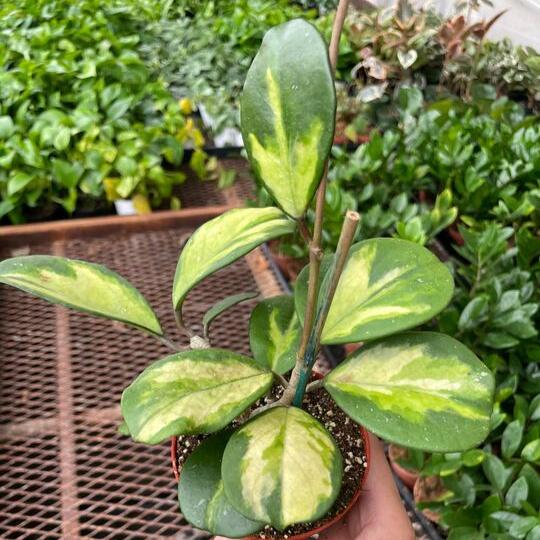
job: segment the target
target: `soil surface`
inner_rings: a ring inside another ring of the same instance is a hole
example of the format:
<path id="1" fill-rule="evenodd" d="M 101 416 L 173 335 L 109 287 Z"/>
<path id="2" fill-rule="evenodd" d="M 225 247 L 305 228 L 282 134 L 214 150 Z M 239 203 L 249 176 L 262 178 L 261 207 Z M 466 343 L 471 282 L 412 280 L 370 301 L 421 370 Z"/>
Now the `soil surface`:
<path id="1" fill-rule="evenodd" d="M 262 539 L 288 539 L 295 535 L 302 534 L 321 526 L 343 511 L 348 505 L 356 492 L 365 472 L 367 465 L 363 442 L 360 432 L 360 427 L 347 416 L 335 403 L 328 393 L 323 389 L 319 389 L 305 396 L 303 408 L 323 424 L 332 435 L 341 451 L 343 458 L 344 472 L 341 490 L 335 503 L 325 517 L 312 523 L 299 524 L 293 525 L 281 532 L 268 526 L 256 535 Z M 178 438 L 177 455 L 180 474 L 182 465 L 190 454 L 204 438 L 204 436 L 182 436 Z M 275 387 L 270 398 L 265 398 L 256 403 L 252 408 L 252 410 L 278 398 L 283 390 L 279 387 Z M 239 425 L 240 423 L 237 419 L 233 424 Z"/>

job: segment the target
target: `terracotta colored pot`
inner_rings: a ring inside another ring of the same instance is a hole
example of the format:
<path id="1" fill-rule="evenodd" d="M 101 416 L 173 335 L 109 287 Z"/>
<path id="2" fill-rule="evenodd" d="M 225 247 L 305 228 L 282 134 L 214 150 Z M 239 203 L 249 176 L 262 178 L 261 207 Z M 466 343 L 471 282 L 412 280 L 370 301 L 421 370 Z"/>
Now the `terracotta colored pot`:
<path id="1" fill-rule="evenodd" d="M 364 451 L 366 458 L 366 467 L 360 483 L 354 495 L 345 509 L 328 521 L 316 528 L 301 534 L 289 536 L 288 540 L 306 540 L 312 536 L 320 533 L 338 522 L 348 513 L 358 500 L 362 492 L 362 487 L 364 486 L 369 474 L 371 459 L 371 454 L 369 434 L 363 426 L 359 426 L 360 432 L 363 442 Z M 178 470 L 177 455 L 177 437 L 171 437 L 170 455 L 172 468 L 174 476 L 178 483 L 181 471 Z M 246 540 L 258 540 L 259 536 L 256 535 L 247 537 Z M 317 379 L 323 378 L 323 374 L 313 373 Z"/>
<path id="2" fill-rule="evenodd" d="M 418 472 L 407 469 L 399 464 L 397 460 L 401 457 L 397 455 L 396 449 L 400 449 L 394 445 L 390 444 L 388 452 L 388 457 L 392 468 L 395 473 L 410 490 L 413 490 L 415 483 L 419 476 Z"/>
<path id="3" fill-rule="evenodd" d="M 419 477 L 414 484 L 413 493 L 414 499 L 416 504 L 436 501 L 442 498 L 447 492 L 447 491 L 440 477 L 436 476 L 431 476 L 427 477 Z M 426 507 L 420 511 L 432 522 L 438 523 L 441 517 L 439 513 Z"/>

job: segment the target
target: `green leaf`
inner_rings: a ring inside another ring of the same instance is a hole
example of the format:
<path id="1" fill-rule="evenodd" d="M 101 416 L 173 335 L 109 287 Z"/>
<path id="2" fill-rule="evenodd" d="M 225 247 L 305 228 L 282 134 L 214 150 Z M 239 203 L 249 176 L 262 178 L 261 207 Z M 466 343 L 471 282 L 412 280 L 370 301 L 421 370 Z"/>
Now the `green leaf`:
<path id="1" fill-rule="evenodd" d="M 519 474 L 527 480 L 529 491 L 529 502 L 535 507 L 540 507 L 540 476 L 538 473 L 530 464 L 526 463 L 522 468 Z"/>
<path id="2" fill-rule="evenodd" d="M 512 467 L 506 468 L 501 460 L 493 454 L 487 454 L 482 464 L 484 473 L 493 487 L 498 491 L 502 491 L 511 475 L 512 475 Z"/>
<path id="3" fill-rule="evenodd" d="M 334 440 L 320 423 L 303 410 L 295 407 L 275 407 L 257 416 L 238 430 L 231 438 L 223 454 L 222 473 L 226 495 L 230 501 L 242 514 L 251 519 L 269 523 L 280 531 L 291 524 L 313 521 L 323 516 L 332 506 L 340 490 L 342 475 L 342 457 Z"/>
<path id="4" fill-rule="evenodd" d="M 519 509 L 521 507 L 521 503 L 527 500 L 528 496 L 528 485 L 527 480 L 523 477 L 519 477 L 510 487 L 507 492 L 505 498 L 505 504 Z"/>
<path id="5" fill-rule="evenodd" d="M 224 450 L 231 435 L 230 431 L 216 434 L 203 441 L 191 454 L 183 465 L 178 486 L 178 498 L 182 514 L 193 526 L 207 531 L 215 535 L 221 535 L 231 538 L 240 538 L 254 533 L 260 530 L 265 524 L 250 520 L 238 512 L 226 498 L 221 473 L 221 464 Z"/>
<path id="6" fill-rule="evenodd" d="M 465 452 L 462 456 L 462 460 L 464 465 L 468 467 L 474 467 L 480 464 L 485 459 L 485 454 L 483 450 L 479 449 L 472 449 Z"/>
<path id="7" fill-rule="evenodd" d="M 520 446 L 523 434 L 523 424 L 518 420 L 514 420 L 506 426 L 502 436 L 501 444 L 502 456 L 508 459 L 512 457 L 519 448 Z"/>
<path id="8" fill-rule="evenodd" d="M 316 29 L 310 24 L 300 19 L 296 19 L 275 27 L 268 31 L 247 75 L 241 102 L 241 120 L 243 137 L 250 161 L 257 175 L 281 208 L 289 215 L 298 218 L 304 214 L 322 177 L 325 161 L 330 151 L 334 132 L 336 102 L 334 84 L 329 62 L 326 44 Z"/>
<path id="9" fill-rule="evenodd" d="M 529 407 L 529 415 L 531 420 L 533 421 L 540 420 L 540 394 L 537 394 L 532 400 Z"/>
<path id="10" fill-rule="evenodd" d="M 13 134 L 14 130 L 14 124 L 12 118 L 9 116 L 0 116 L 0 140 L 4 140 L 9 138 Z"/>
<path id="11" fill-rule="evenodd" d="M 198 283 L 207 276 L 233 262 L 267 240 L 292 232 L 295 225 L 278 208 L 247 208 L 230 210 L 206 223 L 197 229 L 186 244 L 181 253 L 176 270 L 173 287 L 173 306 L 177 310 L 188 292 Z"/>
<path id="12" fill-rule="evenodd" d="M 130 107 L 133 101 L 134 97 L 128 97 L 124 98 L 120 98 L 113 102 L 107 110 L 107 115 L 109 120 L 113 121 L 119 119 L 126 114 Z"/>
<path id="13" fill-rule="evenodd" d="M 79 163 L 72 164 L 60 159 L 54 159 L 52 163 L 53 167 L 53 173 L 59 183 L 68 188 L 72 188 L 76 187 L 78 182 L 84 171 L 83 167 Z"/>
<path id="14" fill-rule="evenodd" d="M 461 314 L 459 319 L 458 326 L 460 330 L 471 329 L 477 326 L 486 315 L 487 315 L 489 306 L 489 298 L 485 295 L 481 295 L 474 298 L 466 305 Z"/>
<path id="15" fill-rule="evenodd" d="M 272 373 L 260 368 L 249 358 L 223 349 L 202 349 L 178 353 L 156 362 L 143 371 L 130 386 L 124 390 L 121 404 L 122 414 L 134 440 L 150 444 L 156 444 L 173 435 L 211 433 L 220 430 L 270 389 L 273 378 Z"/>
<path id="16" fill-rule="evenodd" d="M 336 291 L 322 334 L 322 344 L 338 344 L 373 339 L 413 327 L 425 322 L 441 311 L 450 301 L 453 291 L 453 280 L 449 271 L 430 251 L 416 244 L 402 240 L 386 238 L 378 238 L 357 243 L 352 247 Z M 308 270 L 306 266 L 299 275 L 296 286 L 295 297 L 297 311 L 303 322 L 307 295 Z M 321 280 L 329 269 L 331 261 L 329 257 L 324 259 L 321 268 Z"/>
<path id="17" fill-rule="evenodd" d="M 521 457 L 526 460 L 531 462 L 535 462 L 540 461 L 540 439 L 535 439 L 527 444 L 523 449 L 521 453 Z"/>
<path id="18" fill-rule="evenodd" d="M 534 527 L 534 528 L 530 530 L 526 538 L 526 540 L 540 540 L 540 524 L 539 524 Z"/>
<path id="19" fill-rule="evenodd" d="M 7 284 L 44 299 L 77 310 L 126 323 L 158 335 L 163 335 L 159 322 L 150 305 L 139 291 L 123 277 L 101 265 L 61 257 L 41 255 L 34 255 L 6 259 L 0 263 L 0 283 Z"/>
<path id="20" fill-rule="evenodd" d="M 488 435 L 494 383 L 492 374 L 472 352 L 459 342 L 446 335 L 429 332 L 411 332 L 390 337 L 364 346 L 326 376 L 324 386 L 340 407 L 353 419 L 386 440 L 405 446 L 432 451 L 460 451 L 475 446 Z"/>
<path id="21" fill-rule="evenodd" d="M 258 292 L 245 292 L 228 296 L 218 302 L 210 309 L 206 312 L 203 318 L 203 323 L 204 335 L 207 336 L 211 323 L 224 312 L 234 306 L 245 301 L 255 298 L 260 295 Z"/>
<path id="22" fill-rule="evenodd" d="M 276 373 L 283 374 L 291 370 L 294 366 L 302 331 L 295 310 L 293 296 L 283 295 L 264 300 L 258 304 L 252 313 L 249 327 L 250 345 L 256 362 Z"/>
<path id="23" fill-rule="evenodd" d="M 69 145 L 71 134 L 70 129 L 66 127 L 61 127 L 58 131 L 54 139 L 54 145 L 57 150 L 61 151 L 66 149 Z"/>
<path id="24" fill-rule="evenodd" d="M 513 537 L 520 539 L 525 538 L 528 532 L 540 524 L 540 520 L 536 517 L 529 516 L 527 517 L 520 517 L 514 521 L 508 531 Z"/>
<path id="25" fill-rule="evenodd" d="M 451 529 L 448 536 L 447 540 L 484 540 L 485 536 L 474 527 L 457 527 Z"/>
<path id="26" fill-rule="evenodd" d="M 120 156 L 115 163 L 115 167 L 118 172 L 123 176 L 132 176 L 136 174 L 138 170 L 138 166 L 136 160 L 127 156 Z"/>
<path id="27" fill-rule="evenodd" d="M 34 178 L 33 176 L 22 171 L 18 171 L 12 176 L 11 176 L 8 182 L 8 187 L 7 191 L 9 196 L 13 195 L 24 189 Z"/>
<path id="28" fill-rule="evenodd" d="M 482 343 L 487 346 L 496 349 L 502 349 L 514 347 L 519 344 L 519 340 L 515 338 L 510 335 L 503 332 L 488 332 L 484 338 L 483 337 Z"/>

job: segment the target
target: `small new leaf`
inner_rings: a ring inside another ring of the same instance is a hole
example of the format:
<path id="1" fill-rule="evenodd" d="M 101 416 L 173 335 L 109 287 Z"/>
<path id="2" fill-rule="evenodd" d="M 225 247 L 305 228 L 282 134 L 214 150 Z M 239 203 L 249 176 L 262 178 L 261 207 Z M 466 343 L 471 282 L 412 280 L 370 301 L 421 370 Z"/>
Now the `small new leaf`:
<path id="1" fill-rule="evenodd" d="M 178 353 L 154 363 L 140 374 L 133 383 L 124 390 L 121 403 L 122 414 L 133 440 L 155 445 L 172 435 L 210 433 L 220 430 L 270 389 L 273 378 L 272 373 L 262 369 L 249 358 L 223 349 L 200 349 Z"/>
<path id="2" fill-rule="evenodd" d="M 0 282 L 17 288 L 51 302 L 98 316 L 123 322 L 159 335 L 163 334 L 158 320 L 149 304 L 139 291 L 124 278 L 101 265 L 54 256 L 42 255 L 34 255 L 7 259 L 0 263 Z"/>
<path id="3" fill-rule="evenodd" d="M 206 312 L 203 318 L 203 326 L 204 334 L 207 338 L 210 326 L 214 320 L 227 310 L 236 305 L 251 299 L 255 298 L 260 294 L 257 292 L 246 292 L 228 296 L 218 302 L 210 309 Z"/>

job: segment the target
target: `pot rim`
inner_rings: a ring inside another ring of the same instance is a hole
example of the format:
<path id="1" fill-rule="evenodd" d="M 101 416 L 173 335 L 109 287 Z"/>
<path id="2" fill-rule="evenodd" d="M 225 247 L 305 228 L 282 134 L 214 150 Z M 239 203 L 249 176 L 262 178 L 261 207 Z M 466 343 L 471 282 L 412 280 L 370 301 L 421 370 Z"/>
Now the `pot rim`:
<path id="1" fill-rule="evenodd" d="M 316 528 L 297 535 L 289 536 L 288 540 L 305 540 L 316 534 L 319 534 L 339 521 L 348 513 L 358 500 L 363 490 L 364 486 L 369 474 L 371 463 L 371 445 L 368 430 L 363 426 L 359 424 L 359 428 L 363 443 L 364 453 L 366 457 L 366 466 L 363 475 L 352 498 L 344 509 L 331 519 Z M 180 477 L 180 472 L 178 467 L 177 454 L 177 448 L 178 440 L 177 436 L 171 437 L 170 452 L 171 463 L 174 477 L 178 484 Z M 258 535 L 246 536 L 244 540 L 255 540 L 260 539 Z M 321 378 L 324 376 L 317 372 L 313 372 L 316 378 Z"/>

